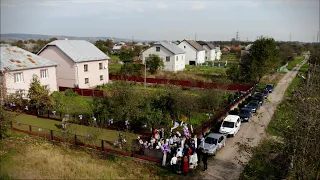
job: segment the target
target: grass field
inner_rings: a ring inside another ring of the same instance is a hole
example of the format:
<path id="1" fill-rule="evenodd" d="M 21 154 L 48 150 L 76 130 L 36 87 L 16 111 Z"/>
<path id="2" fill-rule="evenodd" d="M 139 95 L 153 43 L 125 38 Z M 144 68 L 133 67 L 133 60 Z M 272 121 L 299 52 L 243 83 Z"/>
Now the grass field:
<path id="1" fill-rule="evenodd" d="M 119 71 L 122 65 L 123 64 L 113 63 L 112 64 L 110 63 L 108 67 L 109 69 L 109 73 L 113 74 L 117 74 Z"/>
<path id="2" fill-rule="evenodd" d="M 292 70 L 297 64 L 301 63 L 304 59 L 304 57 L 302 56 L 298 56 L 300 57 L 296 57 L 293 61 L 289 62 L 287 68 L 288 70 Z"/>
<path id="3" fill-rule="evenodd" d="M 14 132 L 11 137 L 5 139 L 0 141 L 0 179 L 157 179 L 178 179 L 178 176 L 175 175 L 167 170 L 152 164 L 147 164 L 135 161 L 129 158 L 115 156 L 106 154 L 102 154 L 96 151 L 67 145 L 62 143 L 52 143 L 46 140 L 20 133 Z"/>
<path id="4" fill-rule="evenodd" d="M 226 69 L 228 68 L 223 67 L 219 67 L 203 66 L 198 66 L 186 65 L 186 67 L 184 71 L 184 72 L 196 74 L 206 74 L 210 75 L 212 74 L 225 75 L 226 73 Z"/>
<path id="5" fill-rule="evenodd" d="M 309 67 L 308 63 L 305 63 L 301 68 L 300 66 L 299 72 L 304 73 L 306 73 L 308 71 L 308 67 Z"/>
<path id="6" fill-rule="evenodd" d="M 118 139 L 119 135 L 120 132 L 125 135 L 128 142 L 132 142 L 132 140 L 136 139 L 138 135 L 131 133 L 125 133 L 121 131 L 111 130 L 92 127 L 85 126 L 83 125 L 72 124 L 68 123 L 69 128 L 69 132 L 73 134 L 80 135 L 79 137 L 80 140 L 85 141 L 86 137 L 88 137 L 88 134 L 93 137 L 97 137 L 97 139 L 102 139 L 111 142 L 113 142 Z M 57 137 L 62 137 L 61 124 L 61 122 L 57 121 L 39 118 L 33 116 L 21 114 L 15 117 L 14 121 L 29 125 L 35 126 L 38 128 L 33 128 L 33 132 L 50 135 L 50 131 L 48 130 L 54 130 L 54 136 Z M 29 126 L 21 125 L 19 127 L 17 123 L 13 123 L 13 127 L 24 130 L 29 130 Z M 100 146 L 101 145 L 99 140 L 95 140 L 97 141 L 89 142 L 85 142 L 87 143 L 96 145 Z M 39 128 L 43 128 L 41 132 L 40 133 Z M 111 146 L 107 146 L 105 147 L 112 148 Z"/>

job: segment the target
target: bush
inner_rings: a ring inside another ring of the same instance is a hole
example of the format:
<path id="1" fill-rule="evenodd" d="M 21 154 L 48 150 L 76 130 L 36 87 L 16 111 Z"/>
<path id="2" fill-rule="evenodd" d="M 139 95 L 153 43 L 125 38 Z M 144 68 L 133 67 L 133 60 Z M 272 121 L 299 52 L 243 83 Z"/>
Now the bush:
<path id="1" fill-rule="evenodd" d="M 64 92 L 66 96 L 71 97 L 78 96 L 78 94 L 71 89 L 68 89 Z"/>

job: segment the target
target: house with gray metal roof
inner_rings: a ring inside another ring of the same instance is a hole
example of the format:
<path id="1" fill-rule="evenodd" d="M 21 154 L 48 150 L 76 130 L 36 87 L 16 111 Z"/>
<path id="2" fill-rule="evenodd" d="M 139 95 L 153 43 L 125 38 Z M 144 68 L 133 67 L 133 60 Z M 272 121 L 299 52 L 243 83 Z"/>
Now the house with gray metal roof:
<path id="1" fill-rule="evenodd" d="M 204 41 L 196 41 L 205 49 L 206 53 L 205 60 L 208 61 L 214 61 L 216 58 L 216 47 L 211 43 Z"/>
<path id="2" fill-rule="evenodd" d="M 49 43 L 38 52 L 38 56 L 44 57 L 53 61 L 58 64 L 57 69 L 57 76 L 58 86 L 65 87 L 94 88 L 93 87 L 109 82 L 108 63 L 109 57 L 90 42 L 82 40 L 56 40 Z"/>
<path id="3" fill-rule="evenodd" d="M 196 65 L 201 64 L 205 62 L 205 57 L 206 53 L 204 48 L 197 42 L 193 40 L 184 40 L 177 46 L 179 47 L 186 52 L 185 64 L 190 65 Z"/>
<path id="4" fill-rule="evenodd" d="M 0 68 L 2 83 L 3 87 L 6 87 L 6 92 L 10 94 L 11 93 L 17 93 L 15 92 L 23 93 L 23 96 L 26 97 L 29 87 L 30 83 L 35 75 L 39 78 L 41 85 L 46 86 L 50 92 L 57 91 L 57 86 L 56 71 L 57 63 L 51 61 L 46 58 L 42 57 L 15 46 L 9 46 L 7 47 L 0 47 L 1 55 L 1 59 Z"/>
<path id="5" fill-rule="evenodd" d="M 163 42 L 158 42 L 153 44 L 151 47 L 146 50 L 142 52 L 142 57 L 141 57 L 144 63 L 148 59 L 149 55 L 153 54 L 157 54 L 162 59 L 164 64 L 164 69 L 162 70 L 171 71 L 175 71 L 173 72 L 184 70 L 185 66 L 185 51 L 184 51 L 176 45 L 175 44 L 162 41 Z"/>

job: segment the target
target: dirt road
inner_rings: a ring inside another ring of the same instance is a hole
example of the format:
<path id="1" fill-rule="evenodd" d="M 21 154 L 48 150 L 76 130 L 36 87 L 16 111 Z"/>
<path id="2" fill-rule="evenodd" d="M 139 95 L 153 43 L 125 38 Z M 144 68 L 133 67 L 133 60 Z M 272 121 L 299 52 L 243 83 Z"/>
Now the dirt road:
<path id="1" fill-rule="evenodd" d="M 240 130 L 236 136 L 232 138 L 228 138 L 227 143 L 225 147 L 219 151 L 215 157 L 211 157 L 208 161 L 208 170 L 204 172 L 201 172 L 197 178 L 220 180 L 238 179 L 241 172 L 242 172 L 243 166 L 239 164 L 239 159 L 244 162 L 249 161 L 240 157 L 238 153 L 238 149 L 237 142 L 248 142 L 250 139 L 249 145 L 254 146 L 258 145 L 261 139 L 266 136 L 265 130 L 271 119 L 277 106 L 281 101 L 287 88 L 293 79 L 297 74 L 298 70 L 302 65 L 302 63 L 295 67 L 292 71 L 288 72 L 280 81 L 277 85 L 273 93 L 269 94 L 268 100 L 269 98 L 270 102 L 265 103 L 251 120 L 249 123 L 243 123 Z"/>

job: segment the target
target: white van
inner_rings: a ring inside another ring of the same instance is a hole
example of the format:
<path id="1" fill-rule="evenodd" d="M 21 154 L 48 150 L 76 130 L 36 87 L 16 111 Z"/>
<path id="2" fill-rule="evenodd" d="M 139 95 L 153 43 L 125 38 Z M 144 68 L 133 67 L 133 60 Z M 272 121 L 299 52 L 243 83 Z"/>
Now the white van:
<path id="1" fill-rule="evenodd" d="M 220 133 L 223 134 L 229 135 L 233 137 L 239 130 L 241 125 L 241 121 L 239 116 L 237 115 L 228 115 L 223 121 L 219 130 Z"/>

